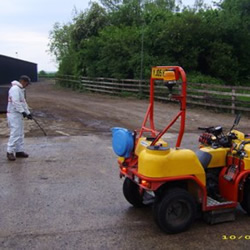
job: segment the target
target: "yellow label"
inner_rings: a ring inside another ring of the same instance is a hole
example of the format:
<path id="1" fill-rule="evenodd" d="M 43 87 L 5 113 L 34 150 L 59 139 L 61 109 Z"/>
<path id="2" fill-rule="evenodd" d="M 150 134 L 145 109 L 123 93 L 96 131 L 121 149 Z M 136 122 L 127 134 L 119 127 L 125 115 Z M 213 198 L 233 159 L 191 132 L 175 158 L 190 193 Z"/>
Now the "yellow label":
<path id="1" fill-rule="evenodd" d="M 164 72 L 167 70 L 162 68 L 153 67 L 152 70 L 151 77 L 153 78 L 164 79 Z"/>

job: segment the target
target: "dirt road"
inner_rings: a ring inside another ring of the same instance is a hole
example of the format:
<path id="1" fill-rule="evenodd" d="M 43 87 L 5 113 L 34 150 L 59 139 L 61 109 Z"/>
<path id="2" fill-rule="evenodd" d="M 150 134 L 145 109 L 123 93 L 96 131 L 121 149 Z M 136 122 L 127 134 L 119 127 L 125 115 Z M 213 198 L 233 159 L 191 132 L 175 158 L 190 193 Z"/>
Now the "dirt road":
<path id="1" fill-rule="evenodd" d="M 140 127 L 147 108 L 148 100 L 139 100 L 132 98 L 127 98 L 89 93 L 85 94 L 76 92 L 68 89 L 64 89 L 57 87 L 52 82 L 34 83 L 27 90 L 27 99 L 33 113 L 38 120 L 45 128 L 49 135 L 60 135 L 60 132 L 72 135 L 85 135 L 89 133 L 105 133 L 109 132 L 111 127 L 118 126 L 133 129 Z M 221 125 L 227 129 L 231 127 L 234 119 L 234 115 L 217 113 L 201 109 L 188 107 L 187 111 L 186 128 L 186 132 L 199 133 L 197 126 L 214 126 Z M 155 108 L 156 128 L 161 129 L 177 114 L 179 107 L 177 104 L 172 104 L 156 103 Z M 43 135 L 33 121 L 26 121 L 26 137 Z M 250 132 L 250 117 L 243 116 L 240 123 L 240 129 L 246 132 Z M 2 118 L 0 124 L 0 136 L 6 136 L 8 133 L 6 123 Z M 178 124 L 170 131 L 171 132 L 178 132 Z"/>
<path id="2" fill-rule="evenodd" d="M 114 126 L 127 127 L 133 129 L 140 126 L 146 109 L 147 101 L 74 92 L 70 90 L 59 89 L 50 83 L 41 83 L 32 85 L 27 91 L 28 101 L 35 115 L 48 133 L 49 137 L 43 137 L 41 132 L 32 121 L 26 121 L 26 148 L 31 158 L 19 160 L 15 162 L 8 162 L 5 157 L 5 151 L 8 132 L 5 119 L 0 119 L 0 249 L 121 249 L 249 249 L 250 239 L 250 219 L 239 209 L 237 213 L 237 220 L 233 222 L 210 226 L 201 220 L 197 220 L 189 231 L 178 235 L 164 235 L 155 224 L 152 217 L 152 212 L 150 208 L 138 209 L 132 208 L 125 200 L 122 193 L 122 182 L 119 178 L 115 155 L 112 150 L 109 129 Z M 197 126 L 214 125 L 220 124 L 227 127 L 231 126 L 234 116 L 217 114 L 212 112 L 193 109 L 189 109 L 187 116 L 187 128 L 182 147 L 196 148 L 198 135 Z M 165 119 L 170 120 L 169 116 L 174 114 L 178 109 L 178 105 L 169 105 L 157 103 L 156 110 L 159 114 L 157 121 L 159 127 L 163 127 Z M 249 122 L 247 117 L 243 117 L 239 127 L 247 132 Z M 170 133 L 168 137 L 169 142 L 173 144 L 175 137 L 175 133 Z M 178 131 L 176 126 L 173 131 Z"/>

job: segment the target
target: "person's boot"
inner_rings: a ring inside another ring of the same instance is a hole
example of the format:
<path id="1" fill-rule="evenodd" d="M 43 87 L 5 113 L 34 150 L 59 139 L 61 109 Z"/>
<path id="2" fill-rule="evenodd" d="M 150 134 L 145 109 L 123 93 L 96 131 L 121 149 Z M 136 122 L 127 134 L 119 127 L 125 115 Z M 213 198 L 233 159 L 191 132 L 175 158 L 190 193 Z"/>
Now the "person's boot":
<path id="1" fill-rule="evenodd" d="M 28 158 L 29 156 L 27 153 L 23 152 L 16 152 L 16 157 L 19 158 Z"/>
<path id="2" fill-rule="evenodd" d="M 7 151 L 7 157 L 9 161 L 15 161 L 16 159 L 15 155 L 12 153 L 8 153 Z"/>

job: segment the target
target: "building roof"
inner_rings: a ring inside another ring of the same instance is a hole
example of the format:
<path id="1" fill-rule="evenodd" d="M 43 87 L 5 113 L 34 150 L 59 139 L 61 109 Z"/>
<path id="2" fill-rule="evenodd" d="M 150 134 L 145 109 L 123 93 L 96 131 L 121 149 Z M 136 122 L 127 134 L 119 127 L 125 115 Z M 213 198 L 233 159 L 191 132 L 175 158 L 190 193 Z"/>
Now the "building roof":
<path id="1" fill-rule="evenodd" d="M 37 63 L 32 62 L 24 60 L 17 58 L 11 57 L 4 55 L 0 54 L 0 58 L 1 57 L 8 59 L 15 60 L 22 62 L 31 63 L 32 64 L 36 64 L 37 66 Z"/>

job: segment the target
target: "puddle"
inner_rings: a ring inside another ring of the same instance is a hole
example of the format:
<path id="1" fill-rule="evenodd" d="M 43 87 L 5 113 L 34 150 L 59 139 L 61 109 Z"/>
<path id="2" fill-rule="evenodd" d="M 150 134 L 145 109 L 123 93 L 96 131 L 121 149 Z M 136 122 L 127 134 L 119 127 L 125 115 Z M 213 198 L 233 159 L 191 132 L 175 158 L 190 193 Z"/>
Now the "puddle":
<path id="1" fill-rule="evenodd" d="M 78 121 L 82 124 L 88 128 L 90 128 L 94 130 L 96 130 L 100 132 L 110 132 L 110 130 L 112 126 L 108 123 L 102 120 L 92 119 L 87 119 L 77 118 Z"/>
<path id="2" fill-rule="evenodd" d="M 58 120 L 62 120 L 62 117 L 59 116 L 48 111 L 34 110 L 32 110 L 32 113 L 34 117 L 41 118 L 51 119 Z"/>

